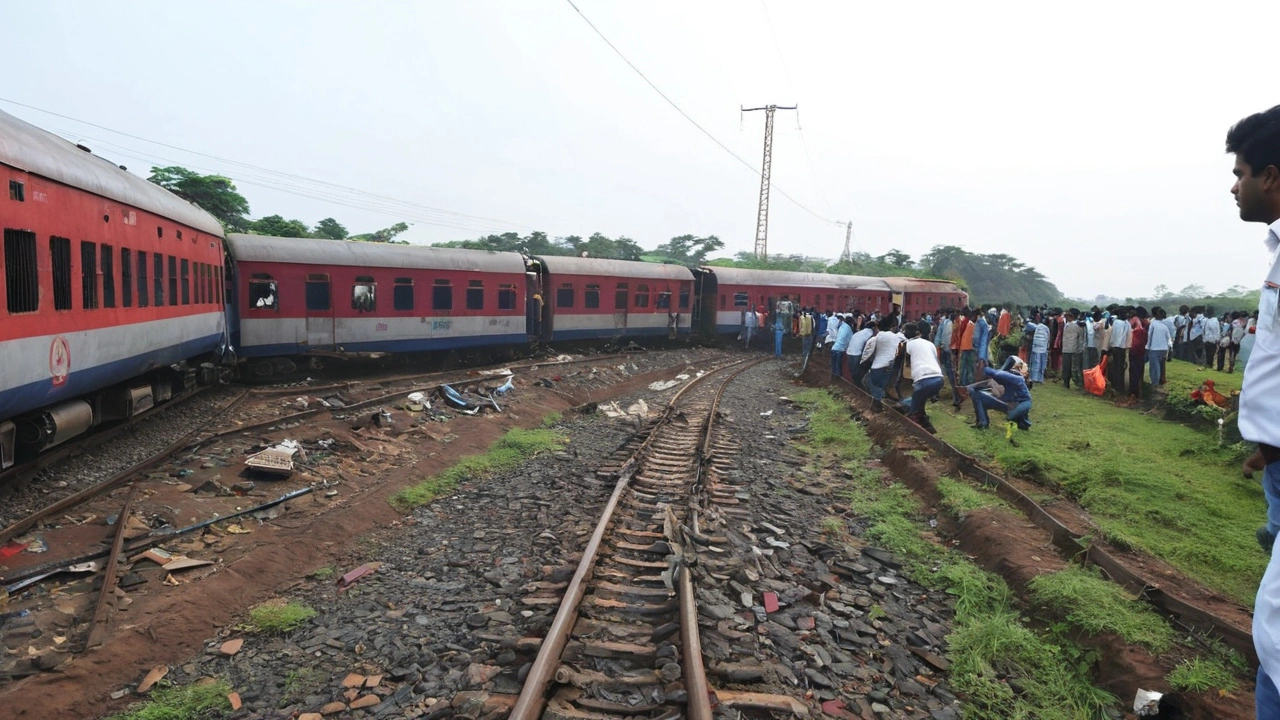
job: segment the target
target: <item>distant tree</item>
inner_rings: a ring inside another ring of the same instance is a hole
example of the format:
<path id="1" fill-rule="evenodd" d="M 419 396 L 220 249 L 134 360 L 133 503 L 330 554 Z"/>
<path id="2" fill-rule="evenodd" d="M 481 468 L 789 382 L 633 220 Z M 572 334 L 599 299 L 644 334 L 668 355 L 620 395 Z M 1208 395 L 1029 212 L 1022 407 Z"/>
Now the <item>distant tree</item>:
<path id="1" fill-rule="evenodd" d="M 1153 299 L 1163 300 L 1171 296 L 1172 294 L 1167 285 L 1163 284 L 1158 284 L 1153 290 Z"/>
<path id="2" fill-rule="evenodd" d="M 889 252 L 877 258 L 883 262 L 902 268 L 909 267 L 912 263 L 910 255 L 895 248 L 890 250 Z"/>
<path id="3" fill-rule="evenodd" d="M 228 231 L 243 232 L 248 229 L 249 204 L 229 178 L 217 175 L 203 175 L 179 166 L 153 167 L 148 180 L 207 211 L 219 220 Z"/>
<path id="4" fill-rule="evenodd" d="M 349 237 L 352 241 L 360 241 L 384 243 L 388 243 L 392 242 L 396 236 L 408 230 L 408 225 L 402 221 L 387 228 L 381 229 L 371 233 L 366 233 Z"/>
<path id="5" fill-rule="evenodd" d="M 333 217 L 323 219 L 317 223 L 313 231 L 314 237 L 342 240 L 348 238 L 348 232 L 346 228 L 335 220 Z"/>
<path id="6" fill-rule="evenodd" d="M 1207 295 L 1207 290 L 1203 285 L 1197 284 L 1192 284 L 1183 288 L 1177 295 L 1189 298 L 1200 298 Z"/>
<path id="7" fill-rule="evenodd" d="M 662 257 L 668 262 L 686 265 L 704 265 L 707 257 L 711 252 L 724 248 L 724 242 L 714 235 L 699 238 L 689 234 L 671 238 L 667 243 L 660 244 L 652 251 L 652 255 Z"/>
<path id="8" fill-rule="evenodd" d="M 597 232 L 592 234 L 585 242 L 578 236 L 570 236 L 557 239 L 557 243 L 570 254 L 590 257 L 610 259 L 639 261 L 644 251 L 636 242 L 622 235 L 615 240 Z"/>
<path id="9" fill-rule="evenodd" d="M 279 215 L 270 215 L 249 223 L 248 231 L 254 234 L 279 237 L 304 238 L 311 237 L 310 229 L 302 221 L 294 219 L 286 219 Z"/>

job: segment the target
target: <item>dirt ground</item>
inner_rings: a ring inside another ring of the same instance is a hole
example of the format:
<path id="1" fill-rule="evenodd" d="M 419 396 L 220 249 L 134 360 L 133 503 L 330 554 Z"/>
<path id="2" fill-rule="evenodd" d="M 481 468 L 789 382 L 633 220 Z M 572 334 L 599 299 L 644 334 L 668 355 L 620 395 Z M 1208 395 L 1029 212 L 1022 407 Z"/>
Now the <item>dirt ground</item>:
<path id="1" fill-rule="evenodd" d="M 174 664 L 200 651 L 203 640 L 214 629 L 229 624 L 249 608 L 300 582 L 309 572 L 340 560 L 356 539 L 374 529 L 396 525 L 405 517 L 386 501 L 399 490 L 452 465 L 458 458 L 482 452 L 511 427 L 536 427 L 548 413 L 565 412 L 582 403 L 604 402 L 666 379 L 711 356 L 710 351 L 673 351 L 650 354 L 641 371 L 611 382 L 574 382 L 552 366 L 522 376 L 506 412 L 428 425 L 410 443 L 379 429 L 353 431 L 351 419 L 333 419 L 321 414 L 300 425 L 254 433 L 254 443 L 330 439 L 357 449 L 344 465 L 333 498 L 320 490 L 289 502 L 278 516 L 261 522 L 247 518 L 239 525 L 250 532 L 229 536 L 224 529 L 214 529 L 195 542 L 217 553 L 215 565 L 167 575 L 155 566 L 144 584 L 116 592 L 104 644 L 77 655 L 60 650 L 48 663 L 55 668 L 12 683 L 0 689 L 0 704 L 7 718 L 97 717 L 112 691 L 135 682 L 150 666 Z M 297 478 L 273 483 L 257 482 L 257 496 L 198 497 L 171 486 L 161 486 L 142 502 L 143 512 L 167 513 L 179 522 L 222 509 L 250 507 L 307 483 Z M 50 552 L 39 561 L 75 549 L 105 528 L 72 524 L 64 533 L 49 532 Z M 32 643 L 70 634 L 66 617 L 50 627 L 34 629 Z M 181 478 L 187 485 L 198 485 L 221 464 L 204 461 L 193 474 Z M 122 492 L 102 497 L 90 513 L 118 512 Z M 76 594 L 75 610 L 82 610 L 95 591 Z M 71 599 L 73 587 L 58 587 Z"/>

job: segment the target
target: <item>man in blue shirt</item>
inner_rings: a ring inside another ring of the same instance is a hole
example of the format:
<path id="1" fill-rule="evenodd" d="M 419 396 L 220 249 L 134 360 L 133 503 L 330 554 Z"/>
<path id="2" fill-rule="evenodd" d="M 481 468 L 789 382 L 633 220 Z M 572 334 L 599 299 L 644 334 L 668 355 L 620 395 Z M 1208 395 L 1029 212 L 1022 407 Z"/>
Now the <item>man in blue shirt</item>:
<path id="1" fill-rule="evenodd" d="M 988 409 L 995 409 L 1006 413 L 1008 420 L 1017 424 L 1018 428 L 1025 431 L 1030 429 L 1031 423 L 1028 417 L 1032 404 L 1026 380 L 1026 366 L 1016 362 L 1016 357 L 1010 357 L 1001 369 L 985 368 L 984 373 L 988 378 L 1001 386 L 1003 393 L 999 399 L 976 384 L 968 387 L 975 412 L 975 429 L 986 429 L 989 425 Z"/>
<path id="2" fill-rule="evenodd" d="M 1156 386 L 1163 384 L 1165 362 L 1172 340 L 1168 325 L 1164 321 L 1166 314 L 1162 308 L 1157 307 L 1153 309 L 1154 318 L 1148 327 L 1146 349 L 1151 385 Z"/>
<path id="3" fill-rule="evenodd" d="M 991 336 L 991 327 L 985 315 L 979 312 L 977 322 L 973 336 L 973 344 L 976 355 L 976 368 L 979 373 L 989 365 L 989 347 Z"/>
<path id="4" fill-rule="evenodd" d="M 832 375 L 838 377 L 843 377 L 843 371 L 846 351 L 854 333 L 851 324 L 846 319 L 842 318 L 843 321 L 838 329 L 835 341 L 831 353 L 831 367 Z"/>

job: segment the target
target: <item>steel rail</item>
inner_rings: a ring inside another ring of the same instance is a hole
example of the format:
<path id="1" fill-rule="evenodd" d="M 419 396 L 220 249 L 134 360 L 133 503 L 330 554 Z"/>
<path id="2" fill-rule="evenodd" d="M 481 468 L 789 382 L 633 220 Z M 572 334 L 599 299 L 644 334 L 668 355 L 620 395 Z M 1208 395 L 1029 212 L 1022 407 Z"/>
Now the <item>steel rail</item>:
<path id="1" fill-rule="evenodd" d="M 599 550 L 624 492 L 628 489 L 641 463 L 657 436 L 657 430 L 670 421 L 680 400 L 694 387 L 722 371 L 749 362 L 741 360 L 713 369 L 689 382 L 668 401 L 662 417 L 642 444 L 622 466 L 617 483 L 586 546 L 574 575 L 565 591 L 555 617 L 528 673 L 520 694 L 509 715 L 509 720 L 534 720 L 541 717 L 547 703 L 547 691 L 554 678 L 562 654 L 570 639 L 570 634 L 578 616 L 578 610 L 599 555 Z M 681 625 L 686 627 L 687 608 L 692 608 L 693 641 L 697 643 L 696 626 L 696 607 L 693 600 L 692 587 L 686 572 L 681 572 Z M 700 644 L 694 656 L 698 659 L 696 673 L 701 674 L 698 695 L 705 707 L 705 716 L 699 710 L 695 720 L 710 720 L 711 716 L 704 668 L 701 664 Z M 684 668 L 687 694 L 691 706 L 696 704 L 694 692 L 690 688 L 690 650 L 685 646 Z M 682 645 L 689 642 L 682 629 Z M 686 603 L 683 587 L 689 585 Z M 722 382 L 726 383 L 736 377 L 736 373 Z"/>

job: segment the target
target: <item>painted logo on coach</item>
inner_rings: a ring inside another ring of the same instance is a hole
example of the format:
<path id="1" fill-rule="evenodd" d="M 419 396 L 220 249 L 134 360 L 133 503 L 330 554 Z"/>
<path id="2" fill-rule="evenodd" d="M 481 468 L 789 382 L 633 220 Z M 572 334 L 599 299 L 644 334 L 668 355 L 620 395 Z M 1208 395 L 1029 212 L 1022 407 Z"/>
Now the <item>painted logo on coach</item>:
<path id="1" fill-rule="evenodd" d="M 70 373 L 71 363 L 71 354 L 69 346 L 64 337 L 56 335 L 51 344 L 49 359 L 49 366 L 53 387 L 62 387 L 66 382 Z"/>

